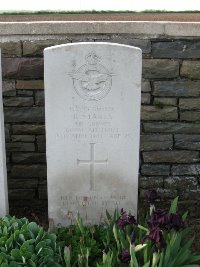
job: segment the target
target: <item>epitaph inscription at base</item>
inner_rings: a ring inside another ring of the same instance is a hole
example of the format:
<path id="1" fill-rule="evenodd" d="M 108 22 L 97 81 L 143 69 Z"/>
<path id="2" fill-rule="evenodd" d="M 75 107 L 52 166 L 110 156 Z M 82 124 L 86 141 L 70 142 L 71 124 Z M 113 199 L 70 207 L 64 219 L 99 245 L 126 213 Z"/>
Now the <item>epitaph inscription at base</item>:
<path id="1" fill-rule="evenodd" d="M 74 222 L 78 213 L 83 217 L 84 223 L 93 223 L 97 224 L 103 222 L 106 210 L 112 213 L 116 208 L 129 210 L 136 215 L 137 209 L 138 176 L 139 156 L 140 110 L 141 80 L 141 49 L 118 44 L 100 43 L 76 43 L 47 48 L 44 53 L 45 61 L 45 93 L 47 152 L 48 205 L 50 223 L 56 225 L 68 225 Z"/>

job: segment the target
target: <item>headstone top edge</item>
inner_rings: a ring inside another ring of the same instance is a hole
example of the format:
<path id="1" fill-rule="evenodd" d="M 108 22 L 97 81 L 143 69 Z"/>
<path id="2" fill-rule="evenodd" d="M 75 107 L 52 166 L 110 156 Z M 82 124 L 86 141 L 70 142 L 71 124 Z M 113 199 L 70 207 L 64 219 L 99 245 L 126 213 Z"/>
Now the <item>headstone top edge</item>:
<path id="1" fill-rule="evenodd" d="M 118 43 L 102 42 L 77 42 L 73 43 L 70 43 L 52 46 L 44 49 L 44 53 L 45 53 L 49 51 L 55 50 L 66 47 L 71 47 L 82 46 L 95 45 L 93 46 L 100 45 L 104 45 L 112 47 L 122 47 L 127 48 L 132 50 L 137 51 L 142 54 L 142 50 L 140 48 L 133 46 Z"/>

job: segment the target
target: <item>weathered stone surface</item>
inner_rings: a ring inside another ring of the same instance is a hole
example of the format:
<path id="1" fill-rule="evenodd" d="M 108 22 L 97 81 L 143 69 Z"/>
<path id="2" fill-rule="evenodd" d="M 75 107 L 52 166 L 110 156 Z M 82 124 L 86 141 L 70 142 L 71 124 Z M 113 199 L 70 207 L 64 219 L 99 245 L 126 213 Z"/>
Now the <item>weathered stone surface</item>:
<path id="1" fill-rule="evenodd" d="M 35 136 L 33 135 L 13 135 L 11 136 L 12 142 L 34 142 L 35 140 Z"/>
<path id="2" fill-rule="evenodd" d="M 172 40 L 174 41 L 160 42 L 153 42 L 152 45 L 152 53 L 153 57 L 160 58 L 200 58 L 200 42 L 198 41 L 185 41 L 187 40 L 181 41 L 176 41 Z"/>
<path id="3" fill-rule="evenodd" d="M 45 127 L 44 125 L 28 124 L 20 125 L 16 124 L 18 125 L 12 125 L 12 128 L 13 134 L 44 134 L 45 132 Z"/>
<path id="4" fill-rule="evenodd" d="M 177 104 L 177 99 L 175 98 L 159 97 L 155 97 L 153 101 L 153 104 L 157 106 L 163 107 L 164 106 L 176 106 Z"/>
<path id="5" fill-rule="evenodd" d="M 172 148 L 173 146 L 173 136 L 171 135 L 167 135 L 156 134 L 152 135 L 141 135 L 140 138 L 140 150 L 143 151 L 161 150 L 168 150 Z"/>
<path id="6" fill-rule="evenodd" d="M 143 80 L 141 85 L 141 89 L 143 93 L 144 91 L 146 93 L 151 91 L 151 86 L 149 81 L 147 81 Z"/>
<path id="7" fill-rule="evenodd" d="M 185 149 L 192 150 L 200 150 L 200 135 L 191 135 L 179 134 L 175 134 L 174 137 L 175 144 L 175 148 Z"/>
<path id="8" fill-rule="evenodd" d="M 163 59 L 144 59 L 143 62 L 143 78 L 174 78 L 178 77 L 179 73 L 179 65 L 178 61 Z"/>
<path id="9" fill-rule="evenodd" d="M 178 164 L 180 165 L 176 165 L 172 166 L 172 175 L 199 175 L 200 173 L 200 164 Z"/>
<path id="10" fill-rule="evenodd" d="M 141 111 L 141 119 L 144 120 L 176 120 L 178 117 L 177 108 L 175 107 L 165 107 L 161 108 L 157 106 L 142 106 Z"/>
<path id="11" fill-rule="evenodd" d="M 35 196 L 35 190 L 33 189 L 25 189 L 27 190 L 21 189 L 12 189 L 10 190 L 9 191 L 9 200 L 21 200 L 21 199 L 25 200 L 29 200 L 33 201 L 32 200 Z"/>
<path id="12" fill-rule="evenodd" d="M 12 151 L 10 152 L 15 151 L 35 151 L 35 147 L 34 143 L 28 143 L 18 142 L 15 142 L 11 143 L 6 143 L 6 150 L 8 151 Z"/>
<path id="13" fill-rule="evenodd" d="M 35 105 L 40 106 L 44 106 L 44 91 L 36 91 L 35 94 Z"/>
<path id="14" fill-rule="evenodd" d="M 159 82 L 154 82 L 154 85 L 152 95 L 157 96 L 176 96 L 180 97 L 199 96 L 200 94 L 200 82 L 198 81 L 157 81 Z"/>
<path id="15" fill-rule="evenodd" d="M 45 153 L 29 153 L 13 152 L 12 155 L 12 162 L 15 163 L 19 163 L 24 164 L 28 163 L 32 164 L 37 163 L 46 163 L 46 157 Z"/>
<path id="16" fill-rule="evenodd" d="M 22 107 L 31 106 L 35 103 L 34 102 L 32 97 L 7 97 L 9 98 L 4 98 L 3 100 L 4 106 L 11 106 L 9 107 L 16 106 L 20 106 Z"/>
<path id="17" fill-rule="evenodd" d="M 37 188 L 38 184 L 38 179 L 34 179 L 34 178 L 32 179 L 8 179 L 8 188 L 11 189 L 29 189 L 27 188 L 32 189 Z"/>
<path id="18" fill-rule="evenodd" d="M 4 58 L 2 61 L 2 65 L 3 77 L 5 78 L 24 79 L 22 78 L 28 79 L 32 79 L 36 78 L 38 79 L 43 77 L 43 71 L 44 73 L 43 66 L 43 59 L 39 58 Z"/>
<path id="19" fill-rule="evenodd" d="M 180 114 L 180 120 L 183 121 L 192 121 L 197 122 L 195 121 L 200 121 L 200 110 L 198 111 L 181 111 Z"/>
<path id="20" fill-rule="evenodd" d="M 149 133 L 188 133 L 192 133 L 196 134 L 200 133 L 200 124 L 198 123 L 192 123 L 174 122 L 147 122 L 143 123 L 144 132 Z"/>
<path id="21" fill-rule="evenodd" d="M 176 151 L 157 151 L 147 152 L 143 152 L 143 156 L 144 162 L 153 163 L 192 163 L 199 161 L 199 152 L 193 151 L 188 151 L 184 150 L 178 151 L 174 150 Z"/>
<path id="22" fill-rule="evenodd" d="M 2 55 L 7 56 L 13 56 L 18 55 L 19 57 L 22 53 L 21 45 L 20 41 L 16 42 L 2 42 L 1 41 L 0 46 L 2 53 Z"/>
<path id="23" fill-rule="evenodd" d="M 170 173 L 170 165 L 166 165 L 154 164 L 155 165 L 151 164 L 143 164 L 141 167 L 141 174 L 144 175 L 156 175 L 154 176 L 161 175 L 169 175 Z"/>
<path id="24" fill-rule="evenodd" d="M 42 80 L 17 80 L 16 83 L 16 89 L 31 90 L 38 89 L 36 90 L 40 89 L 44 89 L 44 81 Z"/>
<path id="25" fill-rule="evenodd" d="M 16 95 L 15 82 L 14 80 L 8 80 L 10 81 L 6 80 L 8 81 L 3 81 L 2 84 L 3 96 L 14 96 Z"/>
<path id="26" fill-rule="evenodd" d="M 150 104 L 151 99 L 151 95 L 148 93 L 142 93 L 141 98 L 141 103 L 144 104 Z"/>
<path id="27" fill-rule="evenodd" d="M 48 47 L 61 44 L 67 43 L 70 41 L 66 39 L 64 40 L 52 39 L 50 40 L 42 40 L 24 41 L 23 44 L 23 55 L 41 55 L 43 54 L 43 50 L 47 47 Z"/>
<path id="28" fill-rule="evenodd" d="M 16 108 L 12 107 L 8 107 L 4 109 L 5 118 L 5 122 L 12 122 L 16 123 L 17 122 L 44 122 L 44 108 L 42 107 L 20 107 Z"/>
<path id="29" fill-rule="evenodd" d="M 28 178 L 45 178 L 46 176 L 46 167 L 45 165 L 37 164 L 34 164 L 30 165 L 13 165 L 11 171 L 11 177 Z"/>
<path id="30" fill-rule="evenodd" d="M 177 176 L 173 177 L 169 177 L 164 179 L 164 188 L 168 189 L 172 189 L 173 190 L 175 188 L 182 191 L 188 190 L 192 190 L 197 189 L 197 185 L 198 185 L 196 177 L 180 177 Z"/>
<path id="31" fill-rule="evenodd" d="M 200 61 L 183 61 L 183 63 L 181 67 L 180 74 L 183 77 L 191 79 L 200 79 Z"/>
<path id="32" fill-rule="evenodd" d="M 139 176 L 139 181 L 140 189 L 147 189 L 145 190 L 154 189 L 161 188 L 163 187 L 164 179 L 162 176 L 155 176 L 145 177 L 141 176 L 140 178 Z M 146 191 L 140 190 L 140 194 L 144 195 L 142 194 Z"/>
<path id="33" fill-rule="evenodd" d="M 200 98 L 193 98 L 181 99 L 180 97 L 179 104 L 179 108 L 183 110 L 199 110 L 200 108 Z"/>

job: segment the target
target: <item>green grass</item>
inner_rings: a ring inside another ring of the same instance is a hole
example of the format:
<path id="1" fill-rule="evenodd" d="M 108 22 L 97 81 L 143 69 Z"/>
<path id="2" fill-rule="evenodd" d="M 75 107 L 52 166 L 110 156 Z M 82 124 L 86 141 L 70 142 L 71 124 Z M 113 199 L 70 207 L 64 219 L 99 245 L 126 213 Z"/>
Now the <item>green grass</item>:
<path id="1" fill-rule="evenodd" d="M 67 11 L 63 10 L 58 10 L 54 11 L 50 10 L 32 11 L 22 10 L 18 11 L 14 10 L 0 10 L 0 15 L 22 15 L 41 14 L 98 14 L 117 13 L 124 13 L 135 14 L 154 13 L 161 13 L 165 14 L 174 13 L 200 13 L 200 10 L 184 11 L 177 11 L 159 10 L 152 10 L 134 11 L 126 10 L 120 11 L 104 10 L 100 11 L 94 10 L 82 10 L 78 11 L 68 10 Z"/>

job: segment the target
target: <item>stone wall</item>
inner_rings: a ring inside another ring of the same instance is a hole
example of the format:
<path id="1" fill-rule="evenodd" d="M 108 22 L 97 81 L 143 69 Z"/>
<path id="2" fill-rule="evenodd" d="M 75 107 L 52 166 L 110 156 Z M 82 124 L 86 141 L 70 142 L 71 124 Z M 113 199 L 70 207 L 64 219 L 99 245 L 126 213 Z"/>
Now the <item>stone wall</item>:
<path id="1" fill-rule="evenodd" d="M 200 217 L 199 205 L 200 193 L 200 92 L 200 37 L 194 35 L 181 33 L 181 37 L 177 33 L 172 36 L 165 34 L 124 33 L 123 29 L 120 33 L 106 33 L 98 32 L 81 33 L 53 34 L 39 35 L 31 33 L 27 35 L 11 33 L 3 33 L 0 39 L 0 45 L 3 55 L 3 94 L 5 121 L 7 160 L 9 195 L 11 211 L 17 207 L 18 210 L 26 208 L 34 210 L 45 211 L 47 207 L 46 178 L 44 98 L 43 69 L 43 48 L 63 43 L 95 41 L 115 42 L 140 47 L 143 52 L 143 72 L 141 118 L 141 161 L 139 183 L 140 196 L 142 197 L 144 190 L 151 188 L 159 189 L 163 201 L 171 199 L 179 194 L 182 205 L 189 210 L 193 217 Z"/>

